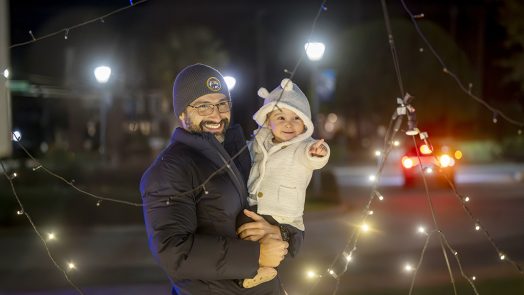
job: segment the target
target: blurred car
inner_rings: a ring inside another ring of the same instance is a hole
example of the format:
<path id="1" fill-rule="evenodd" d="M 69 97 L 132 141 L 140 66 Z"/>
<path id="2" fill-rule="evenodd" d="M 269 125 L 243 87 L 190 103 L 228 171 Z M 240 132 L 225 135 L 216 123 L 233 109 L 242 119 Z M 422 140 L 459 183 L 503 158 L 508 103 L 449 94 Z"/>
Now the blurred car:
<path id="1" fill-rule="evenodd" d="M 435 145 L 431 146 L 423 143 L 416 147 L 413 147 L 408 150 L 401 159 L 401 163 L 404 181 L 404 187 L 411 187 L 418 183 L 419 180 L 422 184 L 422 170 L 427 180 L 441 184 L 448 185 L 446 178 L 454 184 L 455 184 L 455 171 L 458 163 L 462 156 L 462 152 L 459 150 L 454 150 L 446 145 Z M 443 173 L 446 177 L 439 175 Z"/>

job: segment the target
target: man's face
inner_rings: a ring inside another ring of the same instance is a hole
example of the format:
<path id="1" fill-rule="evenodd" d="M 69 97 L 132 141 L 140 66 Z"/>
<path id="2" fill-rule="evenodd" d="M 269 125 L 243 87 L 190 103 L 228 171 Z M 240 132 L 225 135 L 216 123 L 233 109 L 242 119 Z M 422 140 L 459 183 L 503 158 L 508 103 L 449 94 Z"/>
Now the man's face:
<path id="1" fill-rule="evenodd" d="M 213 133 L 219 142 L 223 142 L 225 137 L 225 132 L 229 126 L 231 113 L 227 104 L 228 99 L 224 94 L 218 93 L 213 93 L 202 96 L 193 101 L 179 117 L 185 130 L 196 133 L 208 132 Z M 211 113 L 205 114 L 207 109 L 208 113 L 211 107 Z"/>

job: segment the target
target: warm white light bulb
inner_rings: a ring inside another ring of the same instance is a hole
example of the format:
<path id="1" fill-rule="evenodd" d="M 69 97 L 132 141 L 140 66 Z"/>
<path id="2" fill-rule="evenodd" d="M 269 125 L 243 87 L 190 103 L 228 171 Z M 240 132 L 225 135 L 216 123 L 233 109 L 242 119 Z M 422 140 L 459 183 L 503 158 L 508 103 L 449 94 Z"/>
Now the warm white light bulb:
<path id="1" fill-rule="evenodd" d="M 467 195 L 464 199 L 465 202 L 469 202 L 470 200 L 470 199 Z"/>
<path id="2" fill-rule="evenodd" d="M 229 90 L 229 91 L 233 90 L 236 84 L 236 79 L 234 77 L 230 76 L 224 76 L 224 81 L 225 81 L 227 86 Z"/>
<path id="3" fill-rule="evenodd" d="M 364 232 L 368 232 L 370 228 L 368 227 L 370 226 L 365 223 L 364 222 L 361 226 L 361 230 Z"/>
<path id="4" fill-rule="evenodd" d="M 374 175 L 370 175 L 368 178 L 370 182 L 375 182 L 376 180 L 376 176 Z"/>
<path id="5" fill-rule="evenodd" d="M 394 146 L 399 146 L 400 144 L 401 143 L 397 140 L 396 139 L 393 143 Z"/>
<path id="6" fill-rule="evenodd" d="M 412 265 L 408 263 L 404 266 L 404 270 L 407 272 L 412 272 L 414 269 Z"/>
<path id="7" fill-rule="evenodd" d="M 375 152 L 375 156 L 378 157 L 382 156 L 381 155 L 381 151 L 380 150 L 376 150 Z"/>
<path id="8" fill-rule="evenodd" d="M 56 237 L 54 233 L 48 233 L 48 239 L 49 241 L 57 239 L 56 238 Z"/>
<path id="9" fill-rule="evenodd" d="M 499 254 L 500 260 L 505 260 L 506 256 L 504 254 L 501 253 Z"/>
<path id="10" fill-rule="evenodd" d="M 476 280 L 476 276 L 472 276 L 472 280 L 475 281 Z"/>
<path id="11" fill-rule="evenodd" d="M 426 234 L 427 233 L 425 228 L 423 226 L 419 226 L 417 229 L 418 233 L 422 234 Z"/>
<path id="12" fill-rule="evenodd" d="M 328 271 L 330 275 L 334 275 L 335 273 L 333 270 L 329 269 Z"/>
<path id="13" fill-rule="evenodd" d="M 69 262 L 68 264 L 68 268 L 71 270 L 76 269 L 76 266 L 73 262 Z"/>
<path id="14" fill-rule="evenodd" d="M 431 167 L 427 167 L 425 170 L 426 174 L 432 174 L 433 173 L 433 169 Z"/>
<path id="15" fill-rule="evenodd" d="M 367 213 L 369 214 L 367 215 L 373 215 L 374 213 L 374 211 L 373 210 L 369 210 Z"/>
<path id="16" fill-rule="evenodd" d="M 10 74 L 8 69 L 5 69 L 3 72 L 4 77 L 7 79 L 8 79 Z"/>
<path id="17" fill-rule="evenodd" d="M 476 224 L 475 226 L 475 230 L 478 231 L 481 229 L 480 225 Z"/>
<path id="18" fill-rule="evenodd" d="M 347 254 L 346 256 L 345 254 L 345 259 L 346 257 L 347 262 L 351 262 L 352 260 L 352 255 L 351 254 Z"/>
<path id="19" fill-rule="evenodd" d="M 309 42 L 304 45 L 304 46 L 306 53 L 306 54 L 311 61 L 316 61 L 321 60 L 323 56 L 325 51 L 325 46 L 323 43 L 319 42 Z"/>
<path id="20" fill-rule="evenodd" d="M 306 272 L 306 275 L 308 279 L 312 279 L 316 277 L 317 277 L 317 275 L 314 271 L 310 270 Z"/>

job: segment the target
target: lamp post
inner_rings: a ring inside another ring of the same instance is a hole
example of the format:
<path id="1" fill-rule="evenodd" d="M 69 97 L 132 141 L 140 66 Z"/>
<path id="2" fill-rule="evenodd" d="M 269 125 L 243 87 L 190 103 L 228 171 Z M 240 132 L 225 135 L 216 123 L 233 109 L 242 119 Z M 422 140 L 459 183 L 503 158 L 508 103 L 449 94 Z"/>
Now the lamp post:
<path id="1" fill-rule="evenodd" d="M 319 106 L 317 94 L 318 72 L 318 64 L 317 62 L 321 60 L 324 54 L 325 49 L 325 45 L 320 42 L 307 42 L 304 46 L 308 59 L 311 61 L 312 67 L 311 75 L 310 79 L 311 89 L 310 98 L 311 102 L 312 120 L 316 130 L 319 128 L 317 122 L 317 115 L 319 110 Z M 312 179 L 313 192 L 316 198 L 320 190 L 321 181 L 319 171 L 318 169 L 313 172 Z M 318 135 L 318 130 L 314 133 Z"/>
<path id="2" fill-rule="evenodd" d="M 100 141 L 99 151 L 102 157 L 104 161 L 106 157 L 106 136 L 107 114 L 107 107 L 111 100 L 110 93 L 107 89 L 104 89 L 103 94 L 100 100 L 100 120 L 99 143 Z M 100 85 L 105 85 L 109 81 L 111 74 L 111 68 L 107 66 L 103 65 L 95 68 L 94 73 L 95 78 Z"/>

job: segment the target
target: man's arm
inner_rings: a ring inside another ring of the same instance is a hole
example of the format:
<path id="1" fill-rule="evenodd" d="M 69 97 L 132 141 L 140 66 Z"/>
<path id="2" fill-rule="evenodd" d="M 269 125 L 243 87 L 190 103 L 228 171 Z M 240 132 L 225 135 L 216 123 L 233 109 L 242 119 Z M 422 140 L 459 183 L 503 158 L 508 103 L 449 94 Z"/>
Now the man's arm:
<path id="1" fill-rule="evenodd" d="M 186 174 L 186 170 L 170 165 L 169 169 L 156 169 L 146 172 L 141 184 L 144 207 L 144 214 L 150 247 L 153 254 L 158 262 L 173 280 L 192 279 L 212 280 L 245 278 L 255 275 L 259 266 L 260 247 L 258 243 L 221 236 L 196 234 L 197 222 L 196 205 L 193 194 L 180 195 L 181 192 L 186 192 L 192 189 L 190 180 Z M 168 201 L 169 196 L 175 196 Z"/>

